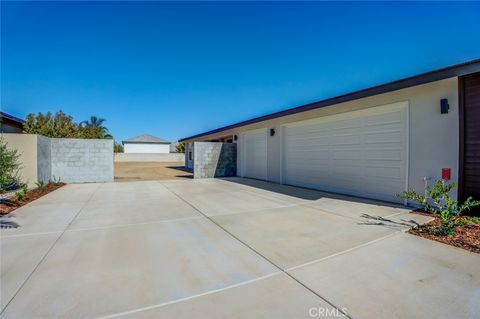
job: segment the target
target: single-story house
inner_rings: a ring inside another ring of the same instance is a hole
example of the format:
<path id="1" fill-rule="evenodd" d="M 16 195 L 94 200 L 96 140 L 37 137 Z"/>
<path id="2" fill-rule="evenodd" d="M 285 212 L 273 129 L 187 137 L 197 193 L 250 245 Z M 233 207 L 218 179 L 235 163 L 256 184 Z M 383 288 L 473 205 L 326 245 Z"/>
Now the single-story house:
<path id="1" fill-rule="evenodd" d="M 167 141 L 151 135 L 147 134 L 141 135 L 124 140 L 122 143 L 124 147 L 124 153 L 141 153 L 145 154 L 160 153 L 170 153 L 170 148 L 171 142 Z"/>
<path id="2" fill-rule="evenodd" d="M 458 183 L 458 197 L 462 199 L 470 195 L 480 200 L 480 59 L 477 59 L 388 83 L 259 117 L 182 139 L 186 144 L 186 166 L 193 167 L 194 142 L 209 141 L 231 142 L 237 144 L 236 169 L 238 176 L 394 202 L 400 201 L 395 195 L 412 188 L 421 191 L 433 179 L 443 178 Z"/>
<path id="3" fill-rule="evenodd" d="M 0 112 L 0 133 L 22 133 L 23 131 L 23 125 L 25 121 L 9 114 L 2 112 Z"/>

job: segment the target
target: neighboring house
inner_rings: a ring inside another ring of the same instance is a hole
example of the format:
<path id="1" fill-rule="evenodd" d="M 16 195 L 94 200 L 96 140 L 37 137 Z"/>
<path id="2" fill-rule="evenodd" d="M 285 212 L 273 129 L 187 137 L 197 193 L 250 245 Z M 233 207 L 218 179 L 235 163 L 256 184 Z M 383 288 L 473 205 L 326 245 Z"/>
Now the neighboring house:
<path id="1" fill-rule="evenodd" d="M 0 133 L 22 133 L 23 131 L 23 125 L 25 121 L 23 120 L 3 112 L 0 112 Z"/>
<path id="2" fill-rule="evenodd" d="M 237 175 L 280 183 L 389 201 L 401 201 L 394 196 L 410 188 L 423 191 L 426 178 L 444 178 L 458 183 L 458 197 L 462 199 L 470 195 L 480 200 L 480 63 L 479 59 L 324 100 L 241 122 L 180 140 L 187 143 L 186 158 L 187 166 L 193 167 L 193 141 L 217 141 L 237 143 Z"/>
<path id="3" fill-rule="evenodd" d="M 145 154 L 158 153 L 170 153 L 170 148 L 171 142 L 164 140 L 148 134 L 144 134 L 122 141 L 124 148 L 124 153 L 141 153 Z"/>
<path id="4" fill-rule="evenodd" d="M 175 142 L 174 144 L 173 142 L 170 146 L 170 153 L 178 153 L 176 146 Z"/>

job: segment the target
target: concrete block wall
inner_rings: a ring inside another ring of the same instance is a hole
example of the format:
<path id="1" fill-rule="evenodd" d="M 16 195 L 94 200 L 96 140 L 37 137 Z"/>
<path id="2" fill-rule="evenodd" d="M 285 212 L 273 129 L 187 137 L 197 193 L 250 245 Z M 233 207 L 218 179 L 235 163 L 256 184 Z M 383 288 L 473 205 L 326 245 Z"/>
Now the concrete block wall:
<path id="1" fill-rule="evenodd" d="M 194 142 L 194 178 L 206 178 L 223 177 L 236 176 L 237 145 L 233 143 L 209 142 Z"/>
<path id="2" fill-rule="evenodd" d="M 51 141 L 51 175 L 61 179 L 61 181 L 68 183 L 99 182 L 110 182 L 114 180 L 113 163 L 113 140 L 99 139 L 62 139 L 53 138 Z"/>

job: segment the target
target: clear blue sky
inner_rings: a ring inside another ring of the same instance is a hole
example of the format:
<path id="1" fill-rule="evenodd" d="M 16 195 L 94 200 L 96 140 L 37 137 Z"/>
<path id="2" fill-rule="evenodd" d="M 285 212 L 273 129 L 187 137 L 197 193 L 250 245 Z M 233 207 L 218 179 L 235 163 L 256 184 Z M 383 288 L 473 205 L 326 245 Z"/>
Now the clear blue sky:
<path id="1" fill-rule="evenodd" d="M 130 3 L 126 2 L 49 2 L 1 2 L 1 109 L 22 118 L 30 112 L 62 110 L 80 121 L 91 115 L 102 116 L 117 141 L 142 133 L 148 133 L 174 141 L 180 138 L 243 120 L 441 67 L 480 57 L 480 3 L 323 3 L 250 2 L 244 3 L 220 2 L 167 3 L 161 2 Z"/>

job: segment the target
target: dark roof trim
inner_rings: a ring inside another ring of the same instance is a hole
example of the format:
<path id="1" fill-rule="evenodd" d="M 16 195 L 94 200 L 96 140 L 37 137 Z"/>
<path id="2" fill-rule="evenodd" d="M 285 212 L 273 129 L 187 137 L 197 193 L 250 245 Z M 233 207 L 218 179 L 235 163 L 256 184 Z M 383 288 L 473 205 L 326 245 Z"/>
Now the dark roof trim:
<path id="1" fill-rule="evenodd" d="M 179 142 L 204 136 L 236 128 L 243 126 L 260 122 L 307 111 L 332 105 L 346 102 L 410 87 L 440 80 L 453 77 L 460 76 L 480 71 L 480 59 L 470 61 L 439 69 L 391 82 L 342 95 L 326 99 L 316 102 L 273 113 L 234 124 L 185 138 L 179 140 Z"/>
<path id="2" fill-rule="evenodd" d="M 9 120 L 9 121 L 18 123 L 23 125 L 25 122 L 25 121 L 21 119 L 6 113 L 2 112 L 0 112 L 0 118 L 3 122 L 4 119 Z"/>

